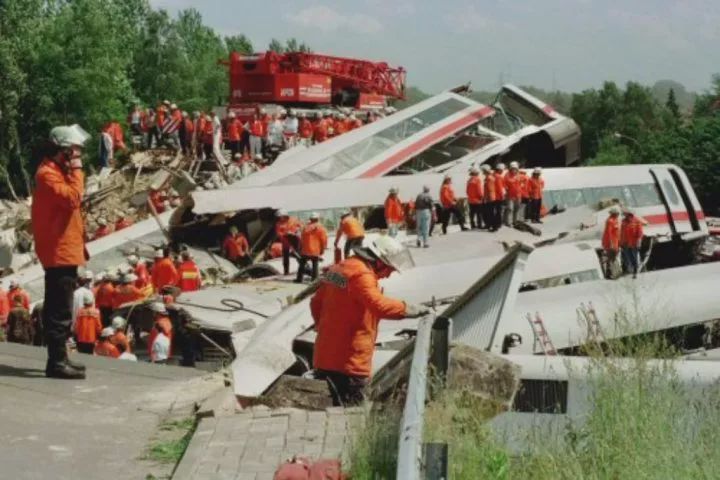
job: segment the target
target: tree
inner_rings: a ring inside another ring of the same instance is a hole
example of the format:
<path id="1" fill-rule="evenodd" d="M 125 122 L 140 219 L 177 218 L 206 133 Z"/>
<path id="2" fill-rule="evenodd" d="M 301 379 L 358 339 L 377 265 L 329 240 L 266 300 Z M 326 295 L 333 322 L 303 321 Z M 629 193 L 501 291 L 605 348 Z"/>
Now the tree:
<path id="1" fill-rule="evenodd" d="M 248 55 L 254 52 L 252 44 L 250 40 L 246 36 L 241 34 L 242 35 L 226 36 L 224 39 L 226 47 L 229 53 L 234 51 L 243 54 Z"/>
<path id="2" fill-rule="evenodd" d="M 280 41 L 274 38 L 272 38 L 268 46 L 268 51 L 272 51 L 278 53 L 282 53 L 286 52 L 284 47 Z"/>

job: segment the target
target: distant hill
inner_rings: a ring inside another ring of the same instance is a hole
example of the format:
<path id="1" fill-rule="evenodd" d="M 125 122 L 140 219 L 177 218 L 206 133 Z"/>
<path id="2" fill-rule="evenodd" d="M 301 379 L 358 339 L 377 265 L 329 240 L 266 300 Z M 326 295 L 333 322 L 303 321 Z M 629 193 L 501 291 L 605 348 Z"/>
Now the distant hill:
<path id="1" fill-rule="evenodd" d="M 681 110 L 688 111 L 693 107 L 697 95 L 696 93 L 687 91 L 684 85 L 678 82 L 671 80 L 659 80 L 652 86 L 651 90 L 654 98 L 660 103 L 664 105 L 667 100 L 670 89 L 674 90 L 676 101 Z"/>

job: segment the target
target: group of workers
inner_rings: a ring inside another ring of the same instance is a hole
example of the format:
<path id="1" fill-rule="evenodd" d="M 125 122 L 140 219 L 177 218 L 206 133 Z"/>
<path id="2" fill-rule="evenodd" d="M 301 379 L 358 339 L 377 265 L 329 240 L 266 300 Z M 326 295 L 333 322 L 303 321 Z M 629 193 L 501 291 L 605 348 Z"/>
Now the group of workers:
<path id="1" fill-rule="evenodd" d="M 605 274 L 607 278 L 612 279 L 617 277 L 617 261 L 620 256 L 622 271 L 626 273 L 632 273 L 632 279 L 636 278 L 641 265 L 640 250 L 644 234 L 644 220 L 635 215 L 631 209 L 626 208 L 622 210 L 623 220 L 619 220 L 621 212 L 618 207 L 611 207 L 605 225 L 602 238 L 602 247 L 605 253 Z"/>

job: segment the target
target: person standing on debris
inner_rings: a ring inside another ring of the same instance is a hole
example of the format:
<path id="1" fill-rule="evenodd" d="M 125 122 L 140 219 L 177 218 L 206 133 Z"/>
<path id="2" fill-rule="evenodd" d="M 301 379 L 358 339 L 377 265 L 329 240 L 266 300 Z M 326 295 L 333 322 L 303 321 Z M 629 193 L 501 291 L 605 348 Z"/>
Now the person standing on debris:
<path id="1" fill-rule="evenodd" d="M 314 281 L 318 278 L 318 267 L 322 257 L 323 253 L 327 247 L 328 234 L 325 228 L 319 221 L 319 216 L 316 212 L 312 212 L 309 218 L 309 222 L 303 229 L 301 235 L 301 258 L 299 264 L 295 283 L 302 283 L 307 263 L 310 262 L 312 269 L 311 280 Z"/>
<path id="2" fill-rule="evenodd" d="M 440 202 L 443 208 L 441 221 L 443 234 L 447 234 L 447 228 L 450 221 L 450 216 L 452 215 L 460 226 L 462 231 L 468 230 L 465 224 L 465 219 L 463 214 L 460 210 L 452 185 L 452 180 L 450 176 L 446 175 L 443 181 L 440 192 Z"/>
<path id="3" fill-rule="evenodd" d="M 495 229 L 498 230 L 502 227 L 504 214 L 507 206 L 506 201 L 505 172 L 505 163 L 499 162 L 495 167 L 494 171 L 495 181 L 495 189 L 496 201 L 493 210 L 493 224 Z"/>
<path id="4" fill-rule="evenodd" d="M 152 279 L 153 285 L 156 291 L 160 291 L 164 287 L 168 285 L 178 285 L 179 277 L 177 270 L 170 256 L 170 252 L 168 248 L 164 248 L 163 250 L 158 252 L 163 256 L 154 265 L 152 271 Z M 157 252 L 156 253 L 156 261 L 157 259 Z"/>
<path id="5" fill-rule="evenodd" d="M 7 318 L 7 341 L 13 343 L 28 345 L 32 345 L 34 337 L 34 327 L 28 309 L 23 306 L 21 297 L 15 297 L 13 307 L 10 311 Z"/>
<path id="6" fill-rule="evenodd" d="M 181 254 L 182 261 L 178 269 L 179 279 L 179 286 L 182 292 L 186 292 L 199 290 L 202 285 L 202 279 L 199 267 L 194 261 L 189 251 L 185 250 Z"/>
<path id="7" fill-rule="evenodd" d="M 110 320 L 113 310 L 113 303 L 115 288 L 109 273 L 105 272 L 103 276 L 103 279 L 97 290 L 96 297 L 96 305 L 100 312 L 102 322 L 103 326 L 107 326 L 110 324 Z"/>
<path id="8" fill-rule="evenodd" d="M 466 193 L 469 207 L 470 225 L 471 229 L 483 229 L 482 213 L 483 193 L 482 181 L 479 176 L 479 170 L 473 166 L 470 170 L 470 176 L 467 182 L 466 189 Z"/>
<path id="9" fill-rule="evenodd" d="M 199 111 L 195 111 L 193 114 L 193 135 L 191 144 L 192 146 L 194 155 L 199 159 L 203 159 L 203 137 L 205 129 L 205 115 Z"/>
<path id="10" fill-rule="evenodd" d="M 108 225 L 106 219 L 101 217 L 97 219 L 96 223 L 97 223 L 98 227 L 95 231 L 92 240 L 96 240 L 100 238 L 104 237 L 112 233 L 112 229 Z"/>
<path id="11" fill-rule="evenodd" d="M 496 179 L 489 164 L 483 164 L 481 168 L 484 175 L 484 192 L 483 217 L 486 228 L 491 232 L 496 231 L 494 221 L 494 212 L 496 201 Z"/>
<path id="12" fill-rule="evenodd" d="M 133 108 L 129 114 L 127 120 L 128 125 L 132 134 L 136 136 L 141 136 L 143 133 L 141 125 L 144 114 L 139 104 L 136 101 L 133 105 Z"/>
<path id="13" fill-rule="evenodd" d="M 202 134 L 201 135 L 203 155 L 204 160 L 210 160 L 214 158 L 213 147 L 214 136 L 213 129 L 213 123 L 212 119 L 210 115 L 205 115 L 204 118 Z"/>
<path id="14" fill-rule="evenodd" d="M 290 255 L 295 257 L 299 264 L 299 259 L 300 241 L 299 237 L 302 226 L 299 220 L 295 217 L 290 217 L 286 211 L 281 209 L 276 212 L 277 221 L 275 227 L 276 238 L 281 241 L 283 248 L 283 269 L 284 275 L 289 275 Z"/>
<path id="15" fill-rule="evenodd" d="M 233 112 L 229 112 L 226 121 L 226 131 L 228 147 L 231 153 L 231 157 L 233 157 L 240 152 L 240 147 L 243 127 L 239 119 L 236 118 L 236 114 Z"/>
<path id="16" fill-rule="evenodd" d="M 7 292 L 3 289 L 0 283 L 0 327 L 4 327 L 7 323 L 7 319 L 10 309 L 11 304 L 10 304 Z"/>
<path id="17" fill-rule="evenodd" d="M 433 220 L 433 211 L 434 202 L 430 194 L 430 186 L 423 186 L 423 191 L 416 197 L 415 204 L 417 239 L 417 247 L 429 248 L 430 227 Z"/>
<path id="18" fill-rule="evenodd" d="M 93 273 L 87 269 L 84 274 L 78 278 L 77 287 L 73 294 L 72 321 L 71 328 L 74 327 L 79 312 L 85 305 L 85 299 L 89 296 L 92 300 L 92 305 L 95 306 L 94 295 L 91 289 L 91 285 L 94 278 Z"/>
<path id="19" fill-rule="evenodd" d="M 542 168 L 536 167 L 533 171 L 532 176 L 528 183 L 528 190 L 529 202 L 528 206 L 530 211 L 530 220 L 534 223 L 543 223 L 540 219 L 542 203 L 542 197 L 544 189 L 544 181 L 541 176 L 542 172 Z"/>
<path id="20" fill-rule="evenodd" d="M 620 212 L 617 207 L 612 207 L 609 212 L 605 225 L 602 238 L 602 245 L 605 255 L 605 277 L 612 280 L 615 276 L 615 266 L 618 258 L 620 235 L 620 231 L 619 216 Z"/>
<path id="21" fill-rule="evenodd" d="M 83 306 L 78 312 L 74 327 L 75 338 L 77 343 L 77 350 L 81 353 L 92 354 L 103 327 L 101 321 L 101 315 L 98 309 L 93 306 L 93 299 L 91 295 L 85 295 L 83 299 Z"/>
<path id="22" fill-rule="evenodd" d="M 338 249 L 340 238 L 345 235 L 344 254 L 344 258 L 348 258 L 349 255 L 352 249 L 362 246 L 365 235 L 364 229 L 358 219 L 353 216 L 349 210 L 347 210 L 343 212 L 342 211 L 340 224 L 336 234 L 334 245 L 335 249 Z"/>
<path id="23" fill-rule="evenodd" d="M 117 358 L 121 355 L 116 346 L 109 341 L 114 334 L 112 327 L 107 327 L 101 330 L 99 341 L 96 344 L 93 351 L 94 355 L 99 356 L 103 356 L 113 358 Z"/>
<path id="24" fill-rule="evenodd" d="M 168 360 L 172 353 L 172 340 L 173 336 L 172 327 L 172 323 L 168 315 L 168 311 L 163 303 L 157 302 L 150 305 L 150 309 L 154 314 L 154 324 L 148 336 L 148 352 L 152 362 Z M 160 343 L 156 348 L 156 342 L 160 336 Z"/>
<path id="25" fill-rule="evenodd" d="M 155 145 L 159 144 L 158 132 L 156 124 L 157 122 L 157 115 L 155 110 L 151 108 L 147 108 L 146 115 L 144 123 L 145 139 L 145 148 L 149 149 L 153 147 L 153 141 L 155 141 Z"/>
<path id="26" fill-rule="evenodd" d="M 223 256 L 239 267 L 245 267 L 252 263 L 249 254 L 249 244 L 245 235 L 239 231 L 236 226 L 231 226 L 228 234 L 223 241 L 222 250 Z"/>
<path id="27" fill-rule="evenodd" d="M 328 122 L 326 118 L 323 118 L 322 112 L 316 112 L 317 119 L 314 128 L 313 136 L 314 138 L 314 143 L 321 143 L 327 140 L 329 136 L 328 126 Z"/>
<path id="28" fill-rule="evenodd" d="M 114 227 L 114 231 L 118 231 L 133 225 L 132 219 L 124 212 L 121 210 L 116 211 L 117 218 Z"/>
<path id="29" fill-rule="evenodd" d="M 138 289 L 134 284 L 136 277 L 134 274 L 127 273 L 122 276 L 121 285 L 115 288 L 113 296 L 113 310 L 117 309 L 121 306 L 127 303 L 131 303 L 139 301 L 144 298 L 143 292 Z"/>
<path id="30" fill-rule="evenodd" d="M 22 303 L 23 307 L 29 310 L 30 304 L 30 299 L 29 295 L 19 284 L 17 280 L 11 280 L 9 285 L 9 289 L 7 295 L 8 304 L 13 306 L 15 302 L 15 298 L 20 298 Z"/>
<path id="31" fill-rule="evenodd" d="M 111 327 L 114 329 L 114 334 L 110 338 L 110 342 L 117 347 L 119 351 L 131 353 L 131 349 L 129 340 L 126 335 L 125 331 L 127 324 L 124 318 L 120 316 L 117 316 L 112 319 Z"/>
<path id="32" fill-rule="evenodd" d="M 291 148 L 295 146 L 297 142 L 298 135 L 299 129 L 299 121 L 296 115 L 294 110 L 290 109 L 288 115 L 283 124 L 283 132 L 285 144 L 285 148 Z"/>
<path id="33" fill-rule="evenodd" d="M 406 247 L 396 240 L 387 236 L 380 236 L 363 247 L 355 248 L 355 255 L 331 267 L 321 279 L 320 286 L 312 298 L 310 306 L 317 334 L 313 359 L 316 376 L 327 381 L 335 404 L 341 406 L 358 405 L 364 400 L 364 390 L 369 380 L 379 321 L 383 319 L 398 319 L 419 317 L 428 313 L 430 309 L 419 305 L 410 305 L 402 301 L 383 296 L 378 279 L 387 278 L 395 271 L 402 271 L 415 265 Z"/>
<path id="34" fill-rule="evenodd" d="M 182 122 L 180 126 L 179 133 L 179 137 L 181 149 L 183 155 L 187 155 L 191 152 L 194 129 L 194 122 L 190 118 L 188 112 L 184 111 L 182 113 Z"/>
<path id="35" fill-rule="evenodd" d="M 300 142 L 304 145 L 308 147 L 312 145 L 313 130 L 313 126 L 311 121 L 307 119 L 305 113 L 299 113 L 299 125 L 298 127 Z"/>
<path id="36" fill-rule="evenodd" d="M 262 146 L 263 132 L 264 128 L 259 113 L 256 112 L 253 117 L 253 119 L 250 123 L 250 129 L 249 127 L 250 135 L 249 139 L 250 149 L 250 154 L 253 158 L 257 155 L 262 156 Z"/>
<path id="37" fill-rule="evenodd" d="M 633 275 L 633 279 L 637 278 L 640 262 L 639 252 L 644 234 L 643 227 L 643 222 L 635 216 L 633 211 L 629 209 L 624 209 L 623 212 L 624 217 L 621 224 L 620 233 L 620 240 L 619 244 L 622 250 L 623 271 L 628 272 L 632 271 Z"/>
<path id="38" fill-rule="evenodd" d="M 517 223 L 520 218 L 520 212 L 522 205 L 522 188 L 518 162 L 514 161 L 510 163 L 510 168 L 504 178 L 504 182 L 506 190 L 506 196 L 503 220 L 504 224 L 509 227 L 513 227 Z"/>
<path id="39" fill-rule="evenodd" d="M 144 297 L 146 297 L 152 293 L 152 286 L 149 272 L 145 261 L 140 261 L 139 257 L 133 254 L 128 257 L 128 264 L 132 267 L 134 275 L 136 276 L 135 286 L 143 293 Z"/>
<path id="40" fill-rule="evenodd" d="M 43 320 L 48 356 L 45 373 L 49 377 L 76 379 L 85 379 L 84 366 L 71 361 L 68 357 L 66 342 L 71 333 L 73 291 L 76 283 L 78 267 L 84 265 L 88 256 L 85 247 L 85 230 L 81 210 L 81 204 L 84 192 L 84 177 L 81 158 L 83 146 L 90 137 L 80 126 L 58 126 L 51 130 L 48 151 L 36 171 L 31 215 L 36 254 L 45 271 Z"/>
<path id="41" fill-rule="evenodd" d="M 170 146 L 177 151 L 181 146 L 179 131 L 183 121 L 182 113 L 179 109 L 176 104 L 170 104 L 170 114 L 163 128 L 164 135 Z"/>
<path id="42" fill-rule="evenodd" d="M 384 210 L 385 218 L 388 230 L 388 235 L 393 238 L 397 236 L 400 227 L 404 220 L 404 213 L 402 204 L 398 196 L 398 187 L 391 187 L 384 203 Z"/>
<path id="43" fill-rule="evenodd" d="M 524 169 L 520 169 L 519 172 L 518 181 L 520 188 L 522 211 L 519 217 L 525 220 L 529 220 L 529 178 L 526 171 Z"/>

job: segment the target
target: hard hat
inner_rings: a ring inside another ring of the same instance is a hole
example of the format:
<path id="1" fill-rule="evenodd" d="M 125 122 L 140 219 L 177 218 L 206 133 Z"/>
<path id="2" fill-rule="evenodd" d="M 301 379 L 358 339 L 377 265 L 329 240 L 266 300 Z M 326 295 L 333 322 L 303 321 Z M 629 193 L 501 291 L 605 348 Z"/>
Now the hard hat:
<path id="1" fill-rule="evenodd" d="M 94 279 L 94 275 L 92 271 L 88 270 L 87 269 L 84 273 L 84 279 L 88 280 L 92 280 Z"/>
<path id="2" fill-rule="evenodd" d="M 625 215 L 634 215 L 634 211 L 632 209 L 625 207 L 622 212 L 624 216 Z"/>
<path id="3" fill-rule="evenodd" d="M 124 328 L 126 324 L 126 320 L 123 317 L 119 316 L 115 316 L 112 320 L 111 324 L 112 328 L 116 330 L 120 330 Z"/>
<path id="4" fill-rule="evenodd" d="M 349 210 L 343 210 L 341 213 L 341 218 L 351 215 L 351 211 Z"/>
<path id="5" fill-rule="evenodd" d="M 236 159 L 242 159 L 242 155 L 241 153 L 237 153 L 235 154 L 234 154 L 233 158 Z"/>
<path id="6" fill-rule="evenodd" d="M 305 118 L 306 116 L 304 112 L 300 112 L 298 115 L 299 118 Z"/>
<path id="7" fill-rule="evenodd" d="M 542 171 L 541 167 L 535 167 L 533 171 L 533 174 L 541 174 L 542 172 Z"/>
<path id="8" fill-rule="evenodd" d="M 479 174 L 479 172 L 478 168 L 473 166 L 473 167 L 470 168 L 470 174 L 474 176 Z"/>
<path id="9" fill-rule="evenodd" d="M 406 270 L 415 266 L 413 259 L 407 247 L 397 240 L 386 235 L 381 235 L 369 241 L 365 245 L 377 258 L 388 266 L 400 272 Z"/>
<path id="10" fill-rule="evenodd" d="M 389 189 L 389 193 L 392 194 L 397 194 L 398 192 L 398 188 L 396 187 L 392 187 Z"/>
<path id="11" fill-rule="evenodd" d="M 512 169 L 518 169 L 519 167 L 519 165 L 517 161 L 512 161 L 511 163 L 510 161 L 509 167 Z"/>
<path id="12" fill-rule="evenodd" d="M 14 289 L 19 287 L 19 282 L 16 280 L 11 280 L 9 283 L 9 287 L 10 289 Z"/>
<path id="13" fill-rule="evenodd" d="M 288 216 L 288 212 L 284 209 L 278 209 L 276 212 L 276 217 L 281 217 Z"/>
<path id="14" fill-rule="evenodd" d="M 337 116 L 341 119 L 345 119 L 346 117 L 346 115 L 342 113 L 341 113 Z"/>
<path id="15" fill-rule="evenodd" d="M 163 250 L 159 249 L 155 251 L 155 258 L 162 258 L 164 257 Z"/>
<path id="16" fill-rule="evenodd" d="M 495 167 L 496 170 L 504 170 L 506 167 L 504 163 L 500 162 Z"/>
<path id="17" fill-rule="evenodd" d="M 168 100 L 164 100 L 163 103 L 165 105 L 170 105 L 170 101 Z"/>
<path id="18" fill-rule="evenodd" d="M 182 116 L 186 118 L 187 117 L 189 116 L 187 111 L 182 111 Z"/>
<path id="19" fill-rule="evenodd" d="M 127 259 L 129 264 L 133 266 L 134 266 L 138 263 L 139 259 L 137 255 L 132 254 L 130 255 L 129 255 Z"/>
<path id="20" fill-rule="evenodd" d="M 349 117 L 349 119 L 354 120 L 356 120 L 356 118 L 355 114 L 350 114 Z"/>
<path id="21" fill-rule="evenodd" d="M 112 276 L 110 272 L 108 271 L 104 271 L 102 274 L 102 279 L 105 280 L 111 280 L 112 278 Z"/>
<path id="22" fill-rule="evenodd" d="M 321 111 L 317 111 L 315 115 L 318 119 L 319 118 L 323 116 L 323 112 Z"/>
<path id="23" fill-rule="evenodd" d="M 611 209 L 610 207 L 609 214 L 612 215 L 618 215 L 620 214 L 620 210 L 616 207 L 612 207 Z"/>
<path id="24" fill-rule="evenodd" d="M 170 109 L 172 110 L 176 110 L 177 109 L 177 105 L 173 103 L 173 104 L 170 105 Z"/>
<path id="25" fill-rule="evenodd" d="M 94 303 L 94 299 L 92 293 L 88 292 L 85 292 L 83 296 L 83 304 L 86 305 L 91 305 Z"/>
<path id="26" fill-rule="evenodd" d="M 294 110 L 290 109 L 291 110 L 287 110 L 289 111 L 287 112 L 290 117 L 291 115 L 291 117 L 296 115 Z"/>
<path id="27" fill-rule="evenodd" d="M 105 280 L 106 274 L 107 273 L 99 273 L 95 276 L 94 281 L 96 282 L 100 282 L 104 280 Z"/>
<path id="28" fill-rule="evenodd" d="M 229 231 L 233 234 L 237 234 L 239 231 L 237 227 L 233 225 L 234 226 L 230 226 Z"/>
<path id="29" fill-rule="evenodd" d="M 97 224 L 100 226 L 106 226 L 107 224 L 107 223 L 106 219 L 101 217 L 97 220 Z"/>
<path id="30" fill-rule="evenodd" d="M 430 192 L 430 187 L 426 185 L 424 185 L 423 188 L 423 192 L 427 193 Z"/>
<path id="31" fill-rule="evenodd" d="M 76 124 L 69 126 L 59 126 L 55 127 L 50 131 L 50 135 L 49 137 L 51 142 L 60 147 L 70 147 L 75 146 L 82 147 L 90 137 L 90 136 L 83 128 Z"/>
<path id="32" fill-rule="evenodd" d="M 193 113 L 193 117 L 198 118 L 200 116 L 200 112 L 198 111 L 194 111 Z"/>
<path id="33" fill-rule="evenodd" d="M 490 165 L 486 164 L 482 164 L 481 167 L 482 171 L 486 173 L 491 172 L 492 169 L 491 169 Z"/>
<path id="34" fill-rule="evenodd" d="M 167 314 L 167 310 L 165 307 L 164 303 L 160 302 L 154 302 L 149 305 L 150 310 L 155 313 L 158 314 Z"/>
<path id="35" fill-rule="evenodd" d="M 231 112 L 228 113 L 228 118 L 231 118 L 232 119 L 236 117 L 235 113 L 231 111 Z"/>
<path id="36" fill-rule="evenodd" d="M 184 260 L 188 260 L 192 258 L 190 251 L 186 250 L 185 250 L 181 252 L 181 256 Z"/>
<path id="37" fill-rule="evenodd" d="M 101 330 L 100 337 L 102 338 L 106 338 L 110 337 L 114 335 L 115 331 L 112 327 L 106 327 Z"/>
<path id="38" fill-rule="evenodd" d="M 453 179 L 452 178 L 449 174 L 445 174 L 447 175 L 444 175 L 444 181 L 449 180 Z"/>
<path id="39" fill-rule="evenodd" d="M 312 220 L 318 220 L 319 218 L 319 214 L 316 212 L 312 212 L 309 217 Z"/>

